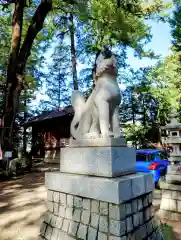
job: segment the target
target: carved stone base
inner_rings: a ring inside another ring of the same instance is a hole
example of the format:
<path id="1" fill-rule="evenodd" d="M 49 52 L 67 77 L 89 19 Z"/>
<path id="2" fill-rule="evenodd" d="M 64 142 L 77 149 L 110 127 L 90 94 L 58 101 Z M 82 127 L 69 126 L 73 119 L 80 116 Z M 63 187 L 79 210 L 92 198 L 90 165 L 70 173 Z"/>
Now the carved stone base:
<path id="1" fill-rule="evenodd" d="M 46 173 L 46 183 L 48 190 L 47 199 L 48 197 L 47 207 L 48 209 L 44 217 L 44 221 L 41 227 L 41 238 L 47 240 L 128 240 L 132 239 L 137 240 L 147 239 L 162 240 L 163 238 L 162 234 L 159 228 L 159 221 L 154 216 L 152 205 L 152 191 L 154 187 L 152 176 L 148 174 L 131 175 L 126 177 L 120 177 L 113 180 L 106 178 L 90 177 L 84 176 L 74 177 L 74 175 L 57 173 Z M 127 190 L 129 193 L 129 198 L 126 192 Z"/>

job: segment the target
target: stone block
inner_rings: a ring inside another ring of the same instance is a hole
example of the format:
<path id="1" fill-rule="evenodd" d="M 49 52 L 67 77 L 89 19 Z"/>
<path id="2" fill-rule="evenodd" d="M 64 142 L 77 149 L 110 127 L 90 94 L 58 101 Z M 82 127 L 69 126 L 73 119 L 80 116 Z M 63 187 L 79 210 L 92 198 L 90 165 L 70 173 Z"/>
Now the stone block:
<path id="1" fill-rule="evenodd" d="M 56 227 L 57 216 L 54 215 L 53 214 L 50 222 L 50 224 L 52 227 Z"/>
<path id="2" fill-rule="evenodd" d="M 70 220 L 66 219 L 63 220 L 62 231 L 67 232 L 68 232 Z"/>
<path id="3" fill-rule="evenodd" d="M 91 200 L 89 199 L 85 199 L 84 197 L 83 202 L 83 209 L 85 209 L 90 210 L 91 208 Z"/>
<path id="4" fill-rule="evenodd" d="M 100 232 L 98 232 L 98 240 L 107 240 L 108 238 L 109 237 L 105 234 Z"/>
<path id="5" fill-rule="evenodd" d="M 106 215 L 107 217 L 108 213 L 108 203 L 106 202 L 100 202 L 100 214 L 102 215 Z"/>
<path id="6" fill-rule="evenodd" d="M 167 182 L 161 182 L 160 186 L 162 190 L 163 189 L 168 189 L 173 191 L 173 190 L 181 192 L 181 185 L 172 184 Z"/>
<path id="7" fill-rule="evenodd" d="M 171 190 L 163 189 L 162 190 L 162 197 L 165 198 L 171 199 L 172 197 L 172 191 Z"/>
<path id="8" fill-rule="evenodd" d="M 99 215 L 95 213 L 91 213 L 91 226 L 97 229 L 99 224 Z"/>
<path id="9" fill-rule="evenodd" d="M 172 211 L 177 211 L 177 201 L 173 199 L 169 199 L 169 210 Z"/>
<path id="10" fill-rule="evenodd" d="M 52 240 L 57 240 L 59 234 L 59 230 L 57 228 L 53 228 L 51 239 Z"/>
<path id="11" fill-rule="evenodd" d="M 125 221 L 122 221 L 110 220 L 109 225 L 109 230 L 110 234 L 117 236 L 121 236 L 125 234 L 126 232 L 126 225 Z"/>
<path id="12" fill-rule="evenodd" d="M 181 167 L 181 165 L 169 165 L 167 168 L 167 174 L 170 175 L 180 175 L 181 177 L 181 174 L 179 170 L 178 172 L 178 168 Z"/>
<path id="13" fill-rule="evenodd" d="M 58 216 L 59 214 L 59 204 L 56 202 L 54 202 L 53 206 L 53 210 L 54 214 Z"/>
<path id="14" fill-rule="evenodd" d="M 126 215 L 126 209 L 125 204 L 118 204 L 120 205 L 114 204 L 109 204 L 109 217 L 110 219 L 119 220 L 125 219 Z"/>
<path id="15" fill-rule="evenodd" d="M 109 240 L 128 240 L 128 238 L 125 236 L 118 237 L 116 236 L 109 236 Z M 133 240 L 133 238 L 129 239 L 131 240 Z"/>
<path id="16" fill-rule="evenodd" d="M 74 197 L 74 207 L 78 208 L 82 208 L 82 198 L 75 196 Z"/>
<path id="17" fill-rule="evenodd" d="M 88 147 L 62 148 L 61 153 L 60 170 L 61 172 L 81 174 L 95 176 L 114 177 L 136 172 L 136 153 L 134 148 L 122 147 L 99 147 Z M 129 159 L 129 161 L 126 160 Z"/>
<path id="18" fill-rule="evenodd" d="M 58 239 L 56 240 L 74 240 L 76 239 L 72 237 L 68 235 L 67 234 L 67 233 L 60 231 L 58 237 Z M 52 238 L 52 240 L 53 240 L 53 239 Z"/>
<path id="19" fill-rule="evenodd" d="M 67 203 L 66 198 L 66 194 L 64 193 L 59 193 L 60 204 L 62 205 L 66 205 Z M 58 184 L 58 183 L 57 182 L 57 184 Z"/>
<path id="20" fill-rule="evenodd" d="M 164 198 L 161 199 L 160 209 L 166 210 L 170 210 L 169 205 L 170 207 L 170 199 Z"/>
<path id="21" fill-rule="evenodd" d="M 63 218 L 59 217 L 57 217 L 56 222 L 56 228 L 57 228 L 61 229 L 63 224 Z"/>
<path id="22" fill-rule="evenodd" d="M 177 210 L 180 214 L 181 212 L 181 201 L 178 200 L 177 203 Z"/>
<path id="23" fill-rule="evenodd" d="M 149 206 L 148 208 L 146 208 L 143 212 L 143 217 L 144 221 L 148 221 L 151 217 L 151 211 Z"/>
<path id="24" fill-rule="evenodd" d="M 52 213 L 48 211 L 46 212 L 45 213 L 43 217 L 44 221 L 49 224 L 51 220 L 52 216 Z"/>
<path id="25" fill-rule="evenodd" d="M 133 224 L 135 228 L 139 226 L 140 223 L 139 212 L 133 215 Z"/>
<path id="26" fill-rule="evenodd" d="M 45 181 L 47 188 L 57 191 L 64 192 L 68 194 L 74 195 L 86 198 L 89 198 L 106 202 L 118 204 L 122 202 L 128 201 L 133 198 L 132 191 L 133 187 L 137 184 L 132 183 L 134 182 L 140 182 L 141 176 L 147 179 L 146 176 L 151 174 L 144 174 L 146 173 L 138 174 L 131 174 L 127 176 L 120 177 L 114 178 L 109 178 L 95 177 L 79 175 L 65 173 L 53 172 L 46 172 L 45 175 Z M 136 199 L 142 193 L 138 190 L 137 193 L 133 190 Z M 144 192 L 145 195 L 148 192 Z M 137 181 L 137 177 L 139 180 Z M 61 202 L 61 197 L 60 200 Z"/>
<path id="27" fill-rule="evenodd" d="M 66 207 L 64 206 L 60 206 L 59 209 L 59 216 L 63 218 L 65 217 L 65 213 Z"/>
<path id="28" fill-rule="evenodd" d="M 149 204 L 149 197 L 150 196 L 147 195 L 143 196 L 143 200 L 142 198 L 143 202 L 143 207 L 147 207 Z"/>
<path id="29" fill-rule="evenodd" d="M 77 233 L 78 227 L 78 223 L 73 221 L 70 221 L 68 232 L 69 234 L 75 237 Z"/>
<path id="30" fill-rule="evenodd" d="M 47 192 L 47 200 L 49 201 L 53 201 L 53 191 L 49 190 Z"/>
<path id="31" fill-rule="evenodd" d="M 137 200 L 138 210 L 139 211 L 143 209 L 143 203 L 142 198 L 138 198 Z"/>
<path id="32" fill-rule="evenodd" d="M 152 174 L 150 173 L 148 174 L 146 174 L 144 175 L 145 179 L 145 193 L 148 193 L 153 191 L 155 187 L 154 179 Z"/>
<path id="33" fill-rule="evenodd" d="M 53 202 L 49 202 L 48 200 L 47 205 L 47 209 L 51 212 L 53 212 Z"/>
<path id="34" fill-rule="evenodd" d="M 135 213 L 139 210 L 138 209 L 137 199 L 132 200 L 132 204 L 131 202 L 132 206 L 132 212 Z"/>
<path id="35" fill-rule="evenodd" d="M 79 209 L 75 209 L 73 213 L 73 220 L 79 222 L 80 222 L 81 212 L 81 210 Z"/>
<path id="36" fill-rule="evenodd" d="M 127 216 L 131 215 L 132 213 L 132 208 L 131 203 L 125 203 L 126 215 Z"/>
<path id="37" fill-rule="evenodd" d="M 86 225 L 88 225 L 90 221 L 90 211 L 88 210 L 83 210 L 81 217 L 81 222 Z"/>
<path id="38" fill-rule="evenodd" d="M 88 231 L 88 240 L 96 240 L 97 238 L 97 230 L 89 226 Z"/>
<path id="39" fill-rule="evenodd" d="M 151 221 L 148 222 L 144 225 L 146 225 L 147 233 L 149 236 L 151 234 L 153 230 L 152 223 Z"/>
<path id="40" fill-rule="evenodd" d="M 59 196 L 59 192 L 54 192 L 53 195 L 53 201 L 57 203 L 59 203 L 59 199 L 60 201 Z"/>
<path id="41" fill-rule="evenodd" d="M 170 219 L 170 214 L 172 213 L 168 210 L 160 209 L 158 213 L 159 217 L 165 219 L 163 218 L 167 219 Z"/>
<path id="42" fill-rule="evenodd" d="M 65 211 L 65 218 L 70 219 L 72 219 L 73 215 L 73 208 L 67 207 Z"/>
<path id="43" fill-rule="evenodd" d="M 49 225 L 50 226 L 47 226 L 45 234 L 45 237 L 47 240 L 51 240 L 52 232 L 53 232 L 53 228 Z"/>
<path id="44" fill-rule="evenodd" d="M 80 223 L 78 229 L 77 237 L 81 239 L 86 239 L 87 231 L 88 226 L 87 228 L 87 226 Z"/>
<path id="45" fill-rule="evenodd" d="M 119 137 L 121 138 L 105 138 L 89 139 L 83 139 L 82 141 L 71 139 L 69 141 L 69 148 L 82 147 L 82 148 L 85 147 L 120 147 L 127 146 L 124 137 Z"/>
<path id="46" fill-rule="evenodd" d="M 180 184 L 181 182 L 181 174 L 179 175 L 173 175 L 169 174 L 169 176 L 167 173 L 166 178 L 166 182 L 173 184 Z"/>
<path id="47" fill-rule="evenodd" d="M 91 200 L 91 212 L 95 213 L 99 213 L 99 201 L 95 200 Z"/>
<path id="48" fill-rule="evenodd" d="M 73 207 L 73 195 L 71 195 L 67 194 L 67 206 L 69 207 Z"/>
<path id="49" fill-rule="evenodd" d="M 142 175 L 137 174 L 137 175 L 130 176 L 132 180 L 132 198 L 136 198 L 138 196 L 145 194 L 145 177 L 146 176 Z"/>
<path id="50" fill-rule="evenodd" d="M 46 229 L 47 227 L 47 225 L 44 221 L 41 225 L 40 230 L 40 234 L 43 236 L 45 236 Z"/>
<path id="51" fill-rule="evenodd" d="M 99 219 L 99 229 L 101 232 L 108 233 L 108 217 L 104 216 L 100 216 Z"/>
<path id="52" fill-rule="evenodd" d="M 132 215 L 131 217 L 127 217 L 126 220 L 126 229 L 127 233 L 131 232 L 133 229 L 133 224 Z"/>

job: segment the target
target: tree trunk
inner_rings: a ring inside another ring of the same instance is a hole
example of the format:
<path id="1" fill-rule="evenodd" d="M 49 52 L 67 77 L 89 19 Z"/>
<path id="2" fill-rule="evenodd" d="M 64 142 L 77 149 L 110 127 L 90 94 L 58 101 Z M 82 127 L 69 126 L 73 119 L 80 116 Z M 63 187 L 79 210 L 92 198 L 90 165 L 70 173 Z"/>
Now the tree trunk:
<path id="1" fill-rule="evenodd" d="M 43 25 L 45 18 L 51 9 L 52 7 L 52 0 L 41 0 L 41 2 L 34 14 L 23 43 L 20 50 L 22 24 L 23 18 L 24 0 L 17 0 L 15 6 L 15 10 L 13 16 L 13 29 L 10 58 L 7 73 L 7 89 L 5 102 L 4 115 L 4 128 L 2 132 L 1 141 L 3 150 L 12 150 L 12 134 L 13 126 L 18 109 L 19 105 L 19 100 L 21 92 L 23 88 L 24 80 L 24 73 L 28 57 L 30 56 L 30 54 L 33 42 L 36 37 L 38 33 L 43 27 Z"/>
<path id="2" fill-rule="evenodd" d="M 15 87 L 14 84 L 16 77 L 16 65 L 19 51 L 21 42 L 21 39 L 23 20 L 24 0 L 20 0 L 15 3 L 13 16 L 12 19 L 12 31 L 11 48 L 8 66 L 7 69 L 7 73 L 6 88 L 4 102 L 4 112 L 3 114 L 4 126 L 2 130 L 2 140 L 1 138 L 2 149 L 9 150 L 12 148 L 12 133 L 13 125 L 15 117 L 15 103 L 14 105 L 15 100 L 14 91 Z"/>
<path id="3" fill-rule="evenodd" d="M 77 76 L 76 61 L 76 57 L 75 42 L 75 37 L 74 24 L 73 15 L 74 14 L 70 13 L 70 23 L 69 27 L 70 31 L 71 49 L 71 54 L 72 68 L 73 80 L 74 90 L 78 90 L 78 80 Z"/>

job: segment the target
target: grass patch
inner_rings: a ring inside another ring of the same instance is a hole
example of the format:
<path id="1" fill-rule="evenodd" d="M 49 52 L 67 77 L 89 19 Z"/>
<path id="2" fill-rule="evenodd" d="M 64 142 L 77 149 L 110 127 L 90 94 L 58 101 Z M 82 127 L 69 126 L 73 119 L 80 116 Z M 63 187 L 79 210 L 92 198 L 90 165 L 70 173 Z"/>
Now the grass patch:
<path id="1" fill-rule="evenodd" d="M 171 226 L 166 223 L 162 223 L 160 227 L 164 237 L 164 240 L 173 240 L 177 239 L 175 238 L 175 234 L 174 234 L 172 226 Z"/>

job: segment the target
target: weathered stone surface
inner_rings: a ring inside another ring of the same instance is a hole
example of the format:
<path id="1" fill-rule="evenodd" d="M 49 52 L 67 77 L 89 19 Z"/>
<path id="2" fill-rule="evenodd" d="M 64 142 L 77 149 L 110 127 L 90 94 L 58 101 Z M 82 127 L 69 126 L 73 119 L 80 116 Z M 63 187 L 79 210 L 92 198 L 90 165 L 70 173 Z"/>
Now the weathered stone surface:
<path id="1" fill-rule="evenodd" d="M 82 140 L 83 141 L 75 140 L 71 138 L 69 142 L 69 146 L 70 148 L 81 147 L 120 147 L 125 146 L 126 148 L 125 138 L 123 137 L 119 137 L 121 138 L 105 138 L 89 139 L 84 139 Z"/>
<path id="2" fill-rule="evenodd" d="M 81 217 L 81 222 L 84 224 L 88 225 L 90 221 L 90 211 L 88 210 L 83 210 Z"/>
<path id="3" fill-rule="evenodd" d="M 67 206 L 69 207 L 73 207 L 73 195 L 71 195 L 67 194 Z"/>
<path id="4" fill-rule="evenodd" d="M 47 227 L 47 225 L 44 221 L 41 225 L 40 230 L 40 234 L 43 236 L 45 236 L 46 229 Z"/>
<path id="5" fill-rule="evenodd" d="M 137 212 L 138 208 L 138 206 L 137 199 L 132 200 L 132 204 L 131 202 L 132 206 L 132 212 L 135 213 Z"/>
<path id="6" fill-rule="evenodd" d="M 87 226 L 80 223 L 79 228 L 78 226 L 78 230 L 77 237 L 81 239 L 86 239 L 87 231 Z"/>
<path id="7" fill-rule="evenodd" d="M 67 207 L 65 211 L 65 218 L 70 219 L 72 219 L 73 215 L 73 208 L 71 208 Z"/>
<path id="8" fill-rule="evenodd" d="M 103 215 L 108 215 L 108 203 L 106 202 L 100 202 L 100 214 Z"/>
<path id="9" fill-rule="evenodd" d="M 91 226 L 97 229 L 98 228 L 99 220 L 99 215 L 95 213 L 92 213 L 91 216 Z"/>
<path id="10" fill-rule="evenodd" d="M 98 213 L 99 213 L 99 201 L 93 200 L 91 202 L 91 212 Z"/>
<path id="11" fill-rule="evenodd" d="M 68 232 L 70 235 L 75 236 L 76 236 L 78 228 L 78 223 L 73 221 L 70 221 Z"/>
<path id="12" fill-rule="evenodd" d="M 169 176 L 167 173 L 166 178 L 166 182 L 170 183 L 174 183 L 179 184 L 181 183 L 181 174 L 179 175 L 173 175 L 169 174 Z"/>
<path id="13" fill-rule="evenodd" d="M 125 234 L 126 230 L 126 225 L 125 221 L 122 221 L 110 220 L 109 225 L 109 232 L 113 235 L 117 236 L 121 236 Z"/>
<path id="14" fill-rule="evenodd" d="M 52 240 L 51 239 L 53 229 L 50 225 L 48 226 L 47 226 L 45 234 L 45 238 L 48 240 Z"/>
<path id="15" fill-rule="evenodd" d="M 77 208 L 82 208 L 82 198 L 75 196 L 74 197 L 74 206 Z"/>
<path id="16" fill-rule="evenodd" d="M 60 201 L 59 196 L 59 192 L 54 192 L 53 195 L 53 201 L 57 203 L 59 203 L 59 199 Z"/>
<path id="17" fill-rule="evenodd" d="M 64 232 L 60 231 L 58 237 L 58 239 L 56 240 L 74 240 L 76 239 L 68 235 Z"/>
<path id="18" fill-rule="evenodd" d="M 70 220 L 66 219 L 64 219 L 63 222 L 62 229 L 64 232 L 68 232 Z"/>
<path id="19" fill-rule="evenodd" d="M 166 210 L 170 210 L 170 199 L 164 198 L 161 199 L 160 209 Z"/>
<path id="20" fill-rule="evenodd" d="M 138 227 L 140 222 L 139 215 L 139 213 L 137 213 L 133 215 L 133 223 L 134 227 Z"/>
<path id="21" fill-rule="evenodd" d="M 168 198 L 168 199 L 172 198 L 172 191 L 171 190 L 163 189 L 162 192 L 162 197 L 164 198 Z"/>
<path id="22" fill-rule="evenodd" d="M 181 178 L 181 173 L 178 169 L 180 166 L 181 168 L 181 165 L 169 165 L 167 168 L 167 174 L 170 175 L 180 175 Z"/>
<path id="23" fill-rule="evenodd" d="M 180 214 L 181 212 L 181 201 L 177 201 L 177 210 Z"/>
<path id="24" fill-rule="evenodd" d="M 67 203 L 66 198 L 66 194 L 64 193 L 60 193 L 59 197 L 60 201 L 61 206 L 62 205 L 66 205 Z"/>
<path id="25" fill-rule="evenodd" d="M 49 201 L 53 201 L 53 191 L 49 190 L 47 192 L 47 200 Z"/>
<path id="26" fill-rule="evenodd" d="M 83 209 L 85 209 L 90 210 L 91 206 L 91 200 L 89 199 L 83 199 Z"/>
<path id="27" fill-rule="evenodd" d="M 108 238 L 106 234 L 99 232 L 98 233 L 98 240 L 107 240 Z"/>
<path id="28" fill-rule="evenodd" d="M 126 216 L 126 209 L 125 204 L 119 204 L 121 205 L 113 204 L 109 204 L 109 218 L 112 219 L 117 220 L 121 220 L 125 218 Z"/>
<path id="29" fill-rule="evenodd" d="M 80 222 L 81 212 L 81 210 L 79 209 L 75 209 L 73 213 L 73 220 L 79 222 Z"/>
<path id="30" fill-rule="evenodd" d="M 60 171 L 66 173 L 74 173 L 79 174 L 109 177 L 124 175 L 130 173 L 136 173 L 136 160 L 135 162 L 136 156 L 135 149 L 126 147 L 87 147 L 82 148 L 80 147 L 76 147 L 74 148 L 62 148 L 61 152 Z M 130 161 L 126 161 L 127 158 Z"/>
<path id="31" fill-rule="evenodd" d="M 97 236 L 97 230 L 96 229 L 89 226 L 88 231 L 88 240 L 96 240 Z"/>
<path id="32" fill-rule="evenodd" d="M 161 182 L 160 186 L 162 190 L 163 189 L 167 189 L 171 190 L 180 191 L 181 193 L 181 185 L 177 185 L 165 182 Z"/>
<path id="33" fill-rule="evenodd" d="M 57 228 L 53 228 L 51 239 L 54 240 L 56 239 L 57 240 L 59 234 L 59 230 Z"/>
<path id="34" fill-rule="evenodd" d="M 108 217 L 104 216 L 100 216 L 99 219 L 99 229 L 102 233 L 103 232 L 107 233 L 108 231 Z"/>
<path id="35" fill-rule="evenodd" d="M 56 202 L 54 202 L 53 207 L 53 211 L 55 215 L 59 215 L 59 204 Z"/>
<path id="36" fill-rule="evenodd" d="M 153 190 L 152 179 L 153 181 L 151 174 L 131 174 L 127 176 L 114 178 L 113 179 L 96 177 L 91 177 L 80 175 L 76 175 L 64 173 L 52 172 L 46 172 L 46 185 L 48 189 L 50 189 L 62 192 L 87 198 L 90 198 L 106 202 L 114 203 L 118 204 L 122 202 L 127 201 L 133 198 L 132 192 L 134 192 L 135 198 L 140 196 L 141 192 L 139 190 L 136 197 L 136 192 L 132 189 L 135 185 L 133 182 L 139 182 L 141 178 L 146 182 L 144 194 L 151 191 L 151 187 Z M 150 180 L 151 184 L 146 181 Z M 137 181 L 137 177 L 139 180 Z M 61 202 L 61 196 L 60 199 Z"/>
<path id="37" fill-rule="evenodd" d="M 65 213 L 66 207 L 64 206 L 60 206 L 59 209 L 59 216 L 63 218 L 65 217 Z"/>
<path id="38" fill-rule="evenodd" d="M 53 212 L 53 202 L 49 202 L 48 200 L 47 205 L 47 209 L 51 212 Z"/>
<path id="39" fill-rule="evenodd" d="M 170 211 L 177 211 L 177 201 L 173 199 L 169 199 L 169 207 Z"/>
<path id="40" fill-rule="evenodd" d="M 132 231 L 133 229 L 133 224 L 132 215 L 131 217 L 127 217 L 126 220 L 126 229 L 128 233 Z"/>

